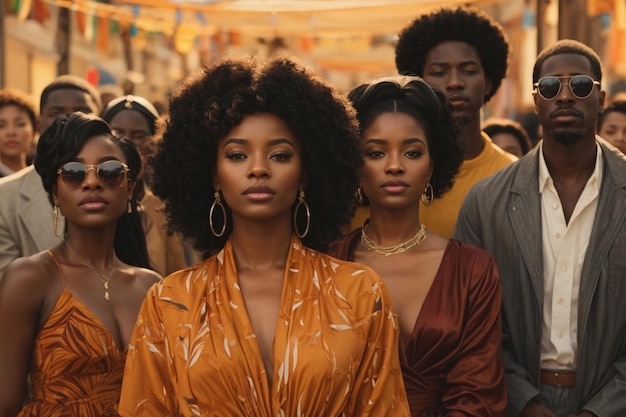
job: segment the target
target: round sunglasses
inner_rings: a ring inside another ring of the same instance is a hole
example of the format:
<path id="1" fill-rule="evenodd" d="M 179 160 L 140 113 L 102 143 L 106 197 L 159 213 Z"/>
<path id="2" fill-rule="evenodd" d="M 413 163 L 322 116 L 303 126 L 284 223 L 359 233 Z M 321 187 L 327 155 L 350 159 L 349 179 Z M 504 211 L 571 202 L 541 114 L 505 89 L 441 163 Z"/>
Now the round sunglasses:
<path id="1" fill-rule="evenodd" d="M 109 160 L 97 165 L 87 165 L 77 162 L 69 162 L 60 167 L 56 172 L 61 178 L 62 182 L 67 186 L 71 188 L 77 188 L 82 185 L 87 175 L 88 171 L 95 170 L 98 178 L 105 186 L 114 187 L 120 186 L 126 177 L 129 171 L 128 166 L 119 161 L 113 160 Z"/>
<path id="2" fill-rule="evenodd" d="M 547 100 L 553 100 L 558 96 L 564 83 L 563 80 L 569 80 L 569 82 L 565 83 L 569 88 L 572 95 L 578 99 L 583 99 L 588 97 L 592 93 L 594 86 L 600 85 L 600 82 L 595 80 L 587 75 L 577 75 L 573 76 L 561 77 L 552 76 L 542 77 L 537 83 L 533 84 L 534 92 L 538 93 L 541 97 Z"/>

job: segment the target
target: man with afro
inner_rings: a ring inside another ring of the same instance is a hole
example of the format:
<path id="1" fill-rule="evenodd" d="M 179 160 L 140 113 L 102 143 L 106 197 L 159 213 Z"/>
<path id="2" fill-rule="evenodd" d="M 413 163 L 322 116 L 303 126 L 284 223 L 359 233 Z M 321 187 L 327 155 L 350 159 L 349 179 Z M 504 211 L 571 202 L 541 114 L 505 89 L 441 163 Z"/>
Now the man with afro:
<path id="1" fill-rule="evenodd" d="M 446 8 L 425 15 L 419 16 L 400 32 L 396 50 L 396 65 L 399 73 L 418 75 L 433 87 L 445 93 L 453 107 L 455 118 L 459 124 L 459 140 L 464 147 L 464 160 L 451 190 L 428 206 L 424 205 L 420 210 L 424 224 L 434 232 L 448 238 L 452 235 L 460 208 L 467 192 L 478 181 L 491 175 L 515 161 L 516 157 L 499 149 L 485 133 L 481 133 L 481 108 L 496 93 L 507 71 L 508 44 L 501 26 L 485 13 L 475 8 L 468 7 Z"/>

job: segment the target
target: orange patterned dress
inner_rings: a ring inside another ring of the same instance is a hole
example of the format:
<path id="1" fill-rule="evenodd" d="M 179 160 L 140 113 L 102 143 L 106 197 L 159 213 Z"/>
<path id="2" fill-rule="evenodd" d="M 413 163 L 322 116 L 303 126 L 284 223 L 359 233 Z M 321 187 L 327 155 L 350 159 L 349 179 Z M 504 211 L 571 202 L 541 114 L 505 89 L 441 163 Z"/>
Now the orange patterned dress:
<path id="1" fill-rule="evenodd" d="M 304 247 L 297 238 L 293 238 L 286 267 L 274 344 L 273 384 L 269 383 L 249 317 L 239 286 L 231 242 L 227 243 L 222 251 L 196 266 L 174 273 L 151 288 L 141 310 L 130 344 L 119 411 L 122 416 L 188 416 L 255 417 L 306 416 L 383 417 L 410 416 L 399 363 L 397 318 L 391 307 L 387 293 L 379 277 L 368 267 L 339 260 Z"/>
<path id="2" fill-rule="evenodd" d="M 85 417 L 118 416 L 117 411 L 121 388 L 126 352 L 120 351 L 109 331 L 95 315 L 81 303 L 68 291 L 64 288 L 49 318 L 39 333 L 35 342 L 29 375 L 31 402 L 22 409 L 18 417 L 44 416 L 49 417 Z"/>

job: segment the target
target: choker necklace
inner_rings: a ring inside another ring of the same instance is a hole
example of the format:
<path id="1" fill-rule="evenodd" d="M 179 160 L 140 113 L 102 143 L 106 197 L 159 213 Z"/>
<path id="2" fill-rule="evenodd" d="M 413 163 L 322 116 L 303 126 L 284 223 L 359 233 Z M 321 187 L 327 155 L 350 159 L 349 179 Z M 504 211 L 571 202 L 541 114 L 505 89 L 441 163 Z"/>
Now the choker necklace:
<path id="1" fill-rule="evenodd" d="M 107 277 L 102 273 L 93 265 L 82 262 L 79 257 L 72 249 L 69 245 L 65 239 L 64 243 L 68 250 L 72 253 L 74 257 L 78 259 L 78 262 L 89 269 L 102 281 L 104 289 L 104 298 L 106 301 L 110 301 L 109 284 L 111 279 L 116 268 L 116 258 L 114 254 L 113 259 L 113 265 L 108 277 Z"/>
<path id="2" fill-rule="evenodd" d="M 367 222 L 362 229 L 361 234 L 361 243 L 367 250 L 376 252 L 385 256 L 389 256 L 402 253 L 417 245 L 421 245 L 427 237 L 425 226 L 422 224 L 419 230 L 413 237 L 406 241 L 392 246 L 381 246 L 375 243 L 372 239 L 367 236 L 366 231 L 368 226 Z"/>

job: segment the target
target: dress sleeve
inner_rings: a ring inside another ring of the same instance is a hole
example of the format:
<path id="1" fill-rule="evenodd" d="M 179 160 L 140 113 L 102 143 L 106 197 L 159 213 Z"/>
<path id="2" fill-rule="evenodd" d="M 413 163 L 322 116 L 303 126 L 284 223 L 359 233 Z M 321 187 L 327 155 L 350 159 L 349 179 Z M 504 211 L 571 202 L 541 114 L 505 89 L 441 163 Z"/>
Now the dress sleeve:
<path id="1" fill-rule="evenodd" d="M 385 417 L 410 416 L 408 404 L 400 367 L 398 350 L 399 330 L 397 315 L 391 306 L 390 298 L 381 280 L 374 280 L 373 296 L 374 302 L 370 299 L 369 304 L 373 306 L 369 331 L 364 342 L 366 346 L 360 364 L 360 368 L 356 374 L 348 409 L 345 415 L 350 416 Z"/>
<path id="2" fill-rule="evenodd" d="M 467 279 L 472 280 L 468 289 L 468 300 L 461 348 L 448 371 L 445 390 L 442 395 L 442 415 L 449 417 L 481 416 L 490 417 L 501 417 L 505 415 L 506 403 L 506 394 L 501 344 L 502 332 L 500 313 L 501 303 L 501 295 L 498 270 L 492 257 L 486 254 L 466 267 Z"/>
<path id="3" fill-rule="evenodd" d="M 158 284 L 150 289 L 138 315 L 138 319 L 130 340 L 124 374 L 121 398 L 118 412 L 123 417 L 146 416 L 155 417 L 164 416 L 179 416 L 175 401 L 171 361 L 165 333 L 165 328 L 158 304 L 158 292 L 162 285 Z"/>

